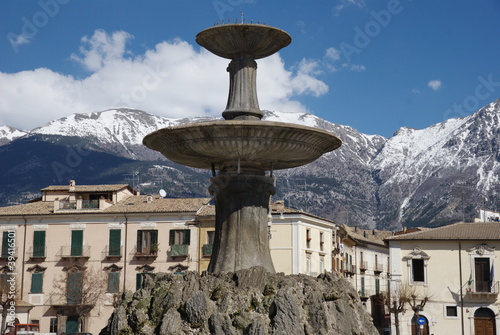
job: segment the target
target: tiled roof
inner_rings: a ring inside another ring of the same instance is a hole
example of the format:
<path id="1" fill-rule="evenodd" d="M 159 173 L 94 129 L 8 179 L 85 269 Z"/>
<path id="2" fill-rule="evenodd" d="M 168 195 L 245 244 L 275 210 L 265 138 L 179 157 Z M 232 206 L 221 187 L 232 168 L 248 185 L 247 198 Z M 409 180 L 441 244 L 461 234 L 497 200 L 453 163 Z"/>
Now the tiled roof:
<path id="1" fill-rule="evenodd" d="M 117 191 L 121 190 L 125 188 L 130 188 L 129 184 L 112 184 L 110 185 L 78 185 L 74 186 L 75 190 L 74 192 L 106 192 Z M 41 189 L 42 192 L 47 191 L 64 191 L 69 192 L 70 186 L 68 185 L 52 185 Z"/>
<path id="2" fill-rule="evenodd" d="M 384 239 L 388 237 L 388 236 L 392 236 L 392 232 L 388 231 L 367 229 L 363 229 L 352 227 L 345 225 L 341 225 L 346 231 L 349 237 L 359 243 L 367 243 L 374 244 L 382 246 L 385 246 Z"/>
<path id="3" fill-rule="evenodd" d="M 209 203 L 210 198 L 166 198 L 168 199 L 153 196 L 153 201 L 149 203 L 147 201 L 148 196 L 144 195 L 139 196 L 132 196 L 119 202 L 116 204 L 102 211 L 104 213 L 145 213 L 149 212 L 153 213 L 176 212 L 196 212 L 204 205 Z"/>
<path id="4" fill-rule="evenodd" d="M 500 240 L 500 223 L 496 222 L 482 222 L 468 223 L 461 222 L 457 223 L 432 229 L 389 237 L 387 240 L 466 240 Z"/>
<path id="5" fill-rule="evenodd" d="M 53 213 L 54 206 L 53 202 L 37 202 L 0 208 L 0 216 L 33 215 L 55 215 L 64 214 L 117 213 L 161 213 L 184 212 L 196 212 L 205 204 L 209 204 L 210 198 L 196 198 L 166 199 L 157 197 L 153 197 L 153 201 L 148 204 L 146 194 L 139 196 L 131 196 L 103 210 L 63 210 Z"/>

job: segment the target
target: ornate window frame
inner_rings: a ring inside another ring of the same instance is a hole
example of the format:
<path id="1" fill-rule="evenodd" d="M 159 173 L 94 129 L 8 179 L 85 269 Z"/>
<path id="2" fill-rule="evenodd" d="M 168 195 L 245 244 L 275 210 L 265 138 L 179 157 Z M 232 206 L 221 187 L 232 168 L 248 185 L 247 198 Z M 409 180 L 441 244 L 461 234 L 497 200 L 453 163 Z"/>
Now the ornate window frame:
<path id="1" fill-rule="evenodd" d="M 423 251 L 420 247 L 416 246 L 413 250 L 402 259 L 407 261 L 408 275 L 408 281 L 409 285 L 424 285 L 424 286 L 428 285 L 428 272 L 427 270 L 430 257 L 427 253 Z M 413 281 L 413 261 L 418 259 L 422 259 L 423 263 L 424 281 Z"/>

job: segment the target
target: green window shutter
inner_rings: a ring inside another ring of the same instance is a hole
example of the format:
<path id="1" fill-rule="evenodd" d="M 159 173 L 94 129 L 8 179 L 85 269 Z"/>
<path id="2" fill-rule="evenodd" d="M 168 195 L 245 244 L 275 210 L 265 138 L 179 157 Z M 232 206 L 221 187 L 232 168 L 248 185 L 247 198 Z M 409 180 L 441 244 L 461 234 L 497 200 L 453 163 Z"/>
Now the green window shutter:
<path id="1" fill-rule="evenodd" d="M 108 255 L 111 256 L 120 256 L 121 242 L 121 230 L 119 229 L 111 229 L 109 232 L 109 251 Z"/>
<path id="2" fill-rule="evenodd" d="M 83 250 L 83 230 L 74 230 L 72 231 L 71 242 L 71 256 L 82 256 Z"/>
<path id="3" fill-rule="evenodd" d="M 108 275 L 108 292 L 111 293 L 115 293 L 119 292 L 119 288 L 120 272 L 109 272 Z"/>
<path id="4" fill-rule="evenodd" d="M 169 233 L 169 245 L 174 245 L 175 243 L 175 230 L 170 230 Z"/>
<path id="5" fill-rule="evenodd" d="M 184 236 L 183 243 L 185 245 L 189 245 L 190 243 L 190 234 L 192 232 L 188 229 L 183 231 L 184 235 L 183 238 Z"/>
<path id="6" fill-rule="evenodd" d="M 142 232 L 143 232 L 142 230 L 138 230 L 137 233 L 137 253 L 142 253 L 142 237 L 143 239 Z"/>
<path id="7" fill-rule="evenodd" d="M 8 236 L 8 232 L 6 231 L 3 232 L 2 245 L 1 256 L 4 258 L 8 257 L 8 253 L 9 249 L 8 244 L 9 237 Z"/>
<path id="8" fill-rule="evenodd" d="M 361 296 L 365 296 L 365 278 L 363 277 L 359 278 L 361 279 Z"/>
<path id="9" fill-rule="evenodd" d="M 31 293 L 42 293 L 43 291 L 43 273 L 32 273 L 31 279 L 32 277 L 31 288 Z"/>
<path id="10" fill-rule="evenodd" d="M 376 294 L 378 295 L 380 292 L 380 279 L 376 278 L 375 281 Z"/>
<path id="11" fill-rule="evenodd" d="M 158 242 L 158 231 L 156 230 L 152 230 L 151 233 L 151 244 L 157 244 Z"/>
<path id="12" fill-rule="evenodd" d="M 136 276 L 136 290 L 138 290 L 142 288 L 142 285 L 143 273 L 137 273 Z"/>
<path id="13" fill-rule="evenodd" d="M 67 304 L 78 304 L 82 303 L 82 295 L 83 275 L 81 272 L 77 272 L 73 273 L 68 273 L 67 282 Z"/>
<path id="14" fill-rule="evenodd" d="M 46 231 L 42 230 L 43 231 L 34 231 L 33 240 L 33 257 L 45 257 L 45 247 L 46 235 Z"/>

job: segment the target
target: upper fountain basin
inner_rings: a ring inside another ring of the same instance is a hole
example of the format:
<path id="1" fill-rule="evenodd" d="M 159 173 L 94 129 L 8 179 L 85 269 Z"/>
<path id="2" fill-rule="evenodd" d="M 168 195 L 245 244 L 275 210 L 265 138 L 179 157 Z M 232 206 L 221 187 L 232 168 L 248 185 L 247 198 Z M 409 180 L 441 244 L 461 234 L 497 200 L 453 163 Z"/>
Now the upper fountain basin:
<path id="1" fill-rule="evenodd" d="M 277 122 L 238 120 L 227 120 L 196 123 L 166 128 L 155 131 L 144 138 L 143 143 L 149 148 L 160 152 L 171 161 L 195 168 L 210 169 L 214 167 L 218 169 L 223 169 L 237 162 L 243 166 L 251 166 L 260 170 L 282 169 L 302 166 L 315 160 L 325 153 L 337 149 L 341 144 L 341 140 L 330 132 L 301 125 Z"/>
<path id="2" fill-rule="evenodd" d="M 253 59 L 263 58 L 273 54 L 291 43 L 291 38 L 289 34 L 282 30 L 274 27 L 258 24 L 224 24 L 226 25 L 215 26 L 204 30 L 197 34 L 196 38 L 196 42 L 211 52 L 223 58 L 234 59 L 238 57 L 251 55 Z"/>

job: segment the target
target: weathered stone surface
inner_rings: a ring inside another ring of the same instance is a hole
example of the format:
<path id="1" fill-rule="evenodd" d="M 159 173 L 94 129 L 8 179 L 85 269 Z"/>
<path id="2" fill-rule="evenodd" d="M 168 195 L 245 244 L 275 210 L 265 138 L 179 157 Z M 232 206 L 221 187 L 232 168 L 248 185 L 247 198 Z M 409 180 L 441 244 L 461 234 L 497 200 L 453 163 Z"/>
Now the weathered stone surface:
<path id="1" fill-rule="evenodd" d="M 368 314 L 364 309 L 356 292 L 348 282 L 332 273 L 323 274 L 316 278 L 304 275 L 290 275 L 266 273 L 263 268 L 252 268 L 234 273 L 208 274 L 201 276 L 194 272 L 190 272 L 183 275 L 163 274 L 152 274 L 144 280 L 144 287 L 133 294 L 125 294 L 107 323 L 107 327 L 101 331 L 101 335 L 152 334 L 171 334 L 274 335 L 283 334 L 287 335 L 304 334 L 311 335 L 326 334 L 373 335 L 378 334 Z"/>

